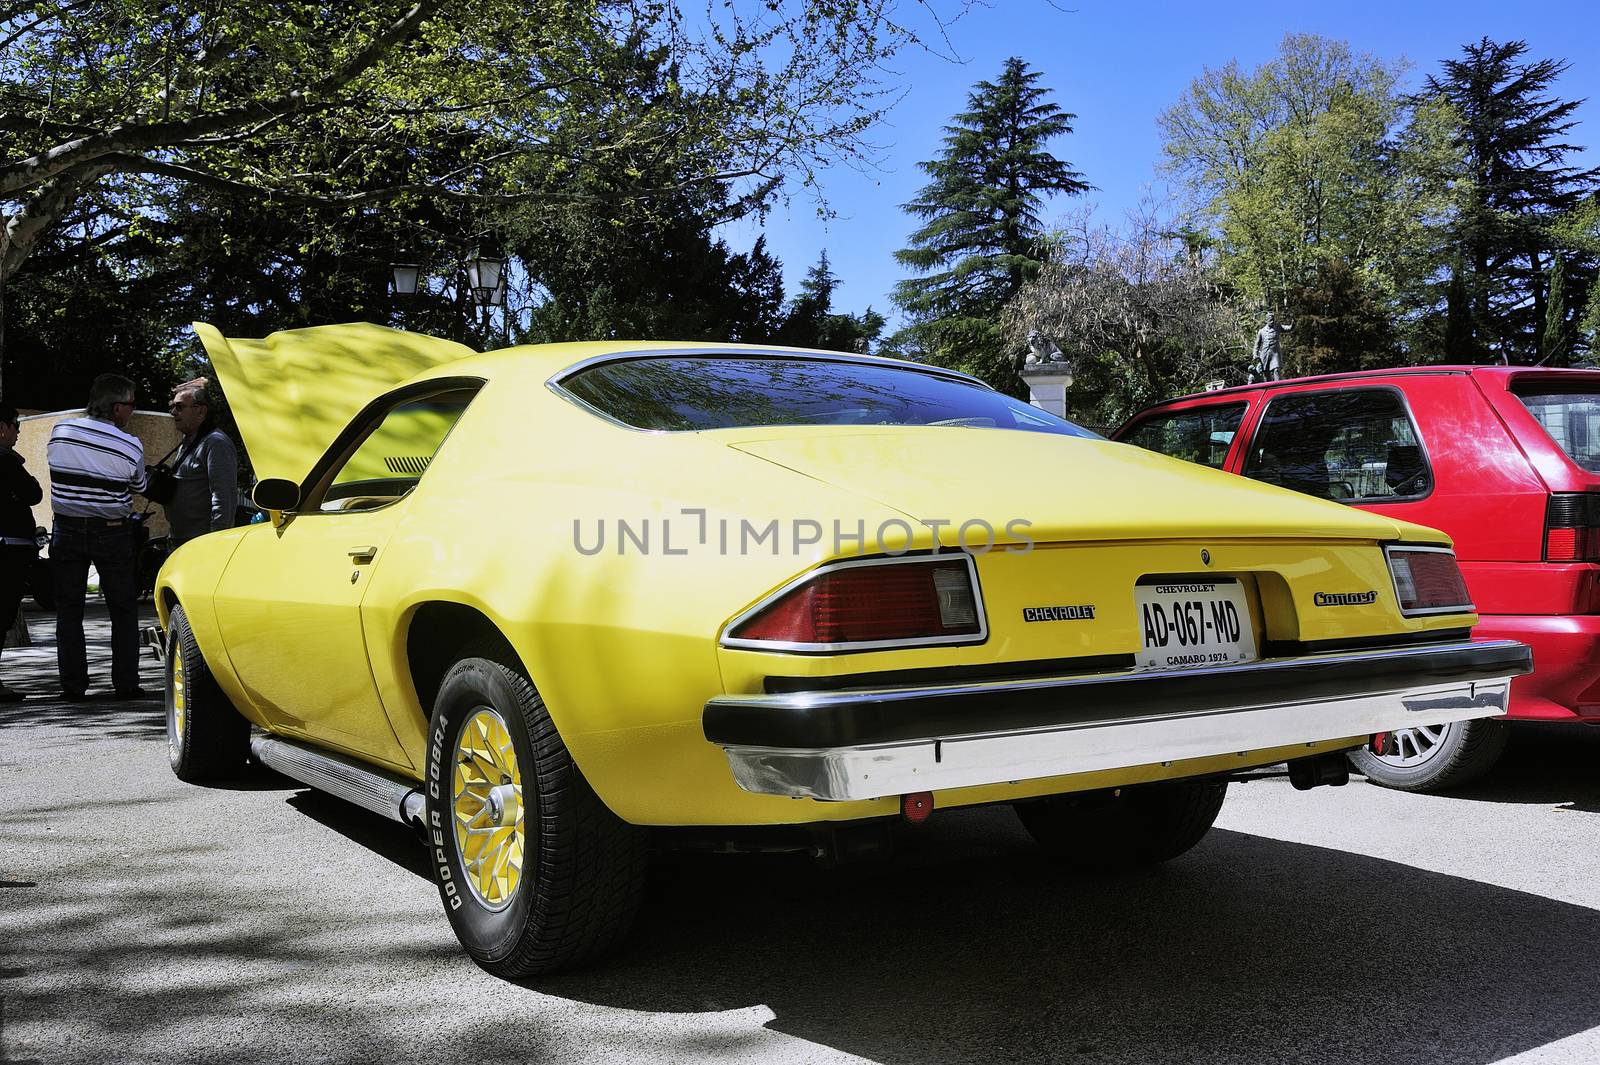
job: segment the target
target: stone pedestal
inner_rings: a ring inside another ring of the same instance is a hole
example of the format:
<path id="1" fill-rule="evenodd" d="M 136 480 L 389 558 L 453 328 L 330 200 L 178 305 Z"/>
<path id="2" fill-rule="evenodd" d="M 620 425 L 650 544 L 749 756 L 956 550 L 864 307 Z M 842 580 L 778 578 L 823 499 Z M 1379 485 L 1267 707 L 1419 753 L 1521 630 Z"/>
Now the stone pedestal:
<path id="1" fill-rule="evenodd" d="M 1021 375 L 1029 390 L 1032 404 L 1063 419 L 1067 417 L 1065 397 L 1066 390 L 1072 383 L 1074 376 L 1068 365 L 1060 362 L 1048 362 L 1022 368 Z"/>

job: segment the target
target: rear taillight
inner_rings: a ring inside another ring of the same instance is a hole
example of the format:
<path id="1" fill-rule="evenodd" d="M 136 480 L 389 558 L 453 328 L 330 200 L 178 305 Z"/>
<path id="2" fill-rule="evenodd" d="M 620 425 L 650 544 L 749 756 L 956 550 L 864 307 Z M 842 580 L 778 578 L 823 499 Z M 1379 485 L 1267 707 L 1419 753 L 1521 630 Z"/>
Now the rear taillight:
<path id="1" fill-rule="evenodd" d="M 790 584 L 731 623 L 723 642 L 726 646 L 789 650 L 861 650 L 879 647 L 981 641 L 986 633 L 971 557 L 964 554 L 950 557 L 861 560 L 833 564 Z"/>
<path id="2" fill-rule="evenodd" d="M 1600 493 L 1567 492 L 1550 494 L 1546 513 L 1544 559 L 1553 562 L 1589 562 L 1600 561 Z"/>
<path id="3" fill-rule="evenodd" d="M 1389 547 L 1387 551 L 1390 569 L 1401 611 L 1405 616 L 1443 613 L 1469 613 L 1475 610 L 1453 551 L 1444 548 L 1408 547 Z"/>

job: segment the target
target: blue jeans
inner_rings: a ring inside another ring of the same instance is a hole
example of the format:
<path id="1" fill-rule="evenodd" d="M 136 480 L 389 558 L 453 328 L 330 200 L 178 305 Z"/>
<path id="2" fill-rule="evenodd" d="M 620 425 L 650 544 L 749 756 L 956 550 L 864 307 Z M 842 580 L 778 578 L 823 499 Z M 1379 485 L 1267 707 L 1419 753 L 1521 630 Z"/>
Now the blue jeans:
<path id="1" fill-rule="evenodd" d="M 139 685 L 139 640 L 135 568 L 136 526 L 132 520 L 111 523 L 102 519 L 55 516 L 49 559 L 53 572 L 57 614 L 56 629 L 58 668 L 63 692 L 80 695 L 89 687 L 83 619 L 89 564 L 95 565 L 112 624 L 113 686 L 119 692 L 135 690 Z"/>

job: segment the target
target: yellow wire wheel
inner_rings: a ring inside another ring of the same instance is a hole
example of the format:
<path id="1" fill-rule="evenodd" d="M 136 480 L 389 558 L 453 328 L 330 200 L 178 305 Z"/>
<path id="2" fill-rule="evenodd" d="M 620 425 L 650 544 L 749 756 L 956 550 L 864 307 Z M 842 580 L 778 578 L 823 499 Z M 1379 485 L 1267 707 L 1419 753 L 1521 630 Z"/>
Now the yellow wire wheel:
<path id="1" fill-rule="evenodd" d="M 472 709 L 457 734 L 453 761 L 452 812 L 456 850 L 468 886 L 479 903 L 493 912 L 510 906 L 522 878 L 526 837 L 522 777 L 511 734 L 503 717 L 491 707 L 481 705 Z"/>

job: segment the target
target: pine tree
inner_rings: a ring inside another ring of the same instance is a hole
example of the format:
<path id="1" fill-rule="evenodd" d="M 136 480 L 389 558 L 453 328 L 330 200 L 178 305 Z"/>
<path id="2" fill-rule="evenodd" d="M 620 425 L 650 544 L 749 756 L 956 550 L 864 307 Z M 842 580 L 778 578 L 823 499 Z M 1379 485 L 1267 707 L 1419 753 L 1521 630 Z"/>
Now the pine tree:
<path id="1" fill-rule="evenodd" d="M 833 273 L 825 248 L 800 283 L 798 292 L 775 338 L 779 344 L 850 352 L 865 351 L 872 341 L 877 339 L 886 323 L 884 317 L 869 308 L 860 316 L 833 311 L 832 297 L 842 280 Z"/>
<path id="2" fill-rule="evenodd" d="M 1464 260 L 1454 279 L 1467 293 L 1473 335 L 1472 352 L 1504 357 L 1515 363 L 1541 357 L 1546 308 L 1546 276 L 1553 249 L 1547 232 L 1552 221 L 1576 208 L 1600 172 L 1566 165 L 1567 155 L 1582 150 L 1565 139 L 1576 124 L 1573 114 L 1581 101 L 1554 98 L 1549 89 L 1570 64 L 1560 59 L 1522 61 L 1528 47 L 1524 41 L 1494 42 L 1486 37 L 1463 48 L 1463 59 L 1444 61 L 1442 76 L 1428 78 L 1426 91 L 1451 103 L 1461 120 L 1460 140 L 1474 186 L 1468 206 L 1446 227 L 1448 240 L 1463 251 Z M 1568 301 L 1581 304 L 1594 273 L 1594 260 L 1567 262 Z"/>
<path id="3" fill-rule="evenodd" d="M 948 124 L 940 157 L 918 164 L 931 180 L 904 209 L 924 222 L 909 238 L 910 246 L 896 253 L 897 261 L 921 275 L 897 283 L 893 297 L 912 323 L 896 339 L 896 347 L 976 373 L 998 387 L 1021 395 L 1015 353 L 1004 350 L 999 322 L 1003 306 L 1040 270 L 1041 206 L 1045 195 L 1077 195 L 1091 188 L 1073 168 L 1045 150 L 1048 141 L 1071 132 L 1074 116 L 1047 99 L 1050 91 L 1036 85 L 1042 74 L 1013 56 L 995 82 L 980 81 L 968 96 L 968 108 Z"/>
<path id="4" fill-rule="evenodd" d="M 1558 251 L 1554 256 L 1549 269 L 1545 321 L 1542 338 L 1540 365 L 1562 366 L 1566 364 L 1567 332 L 1567 304 L 1565 296 L 1565 264 L 1563 255 Z"/>

